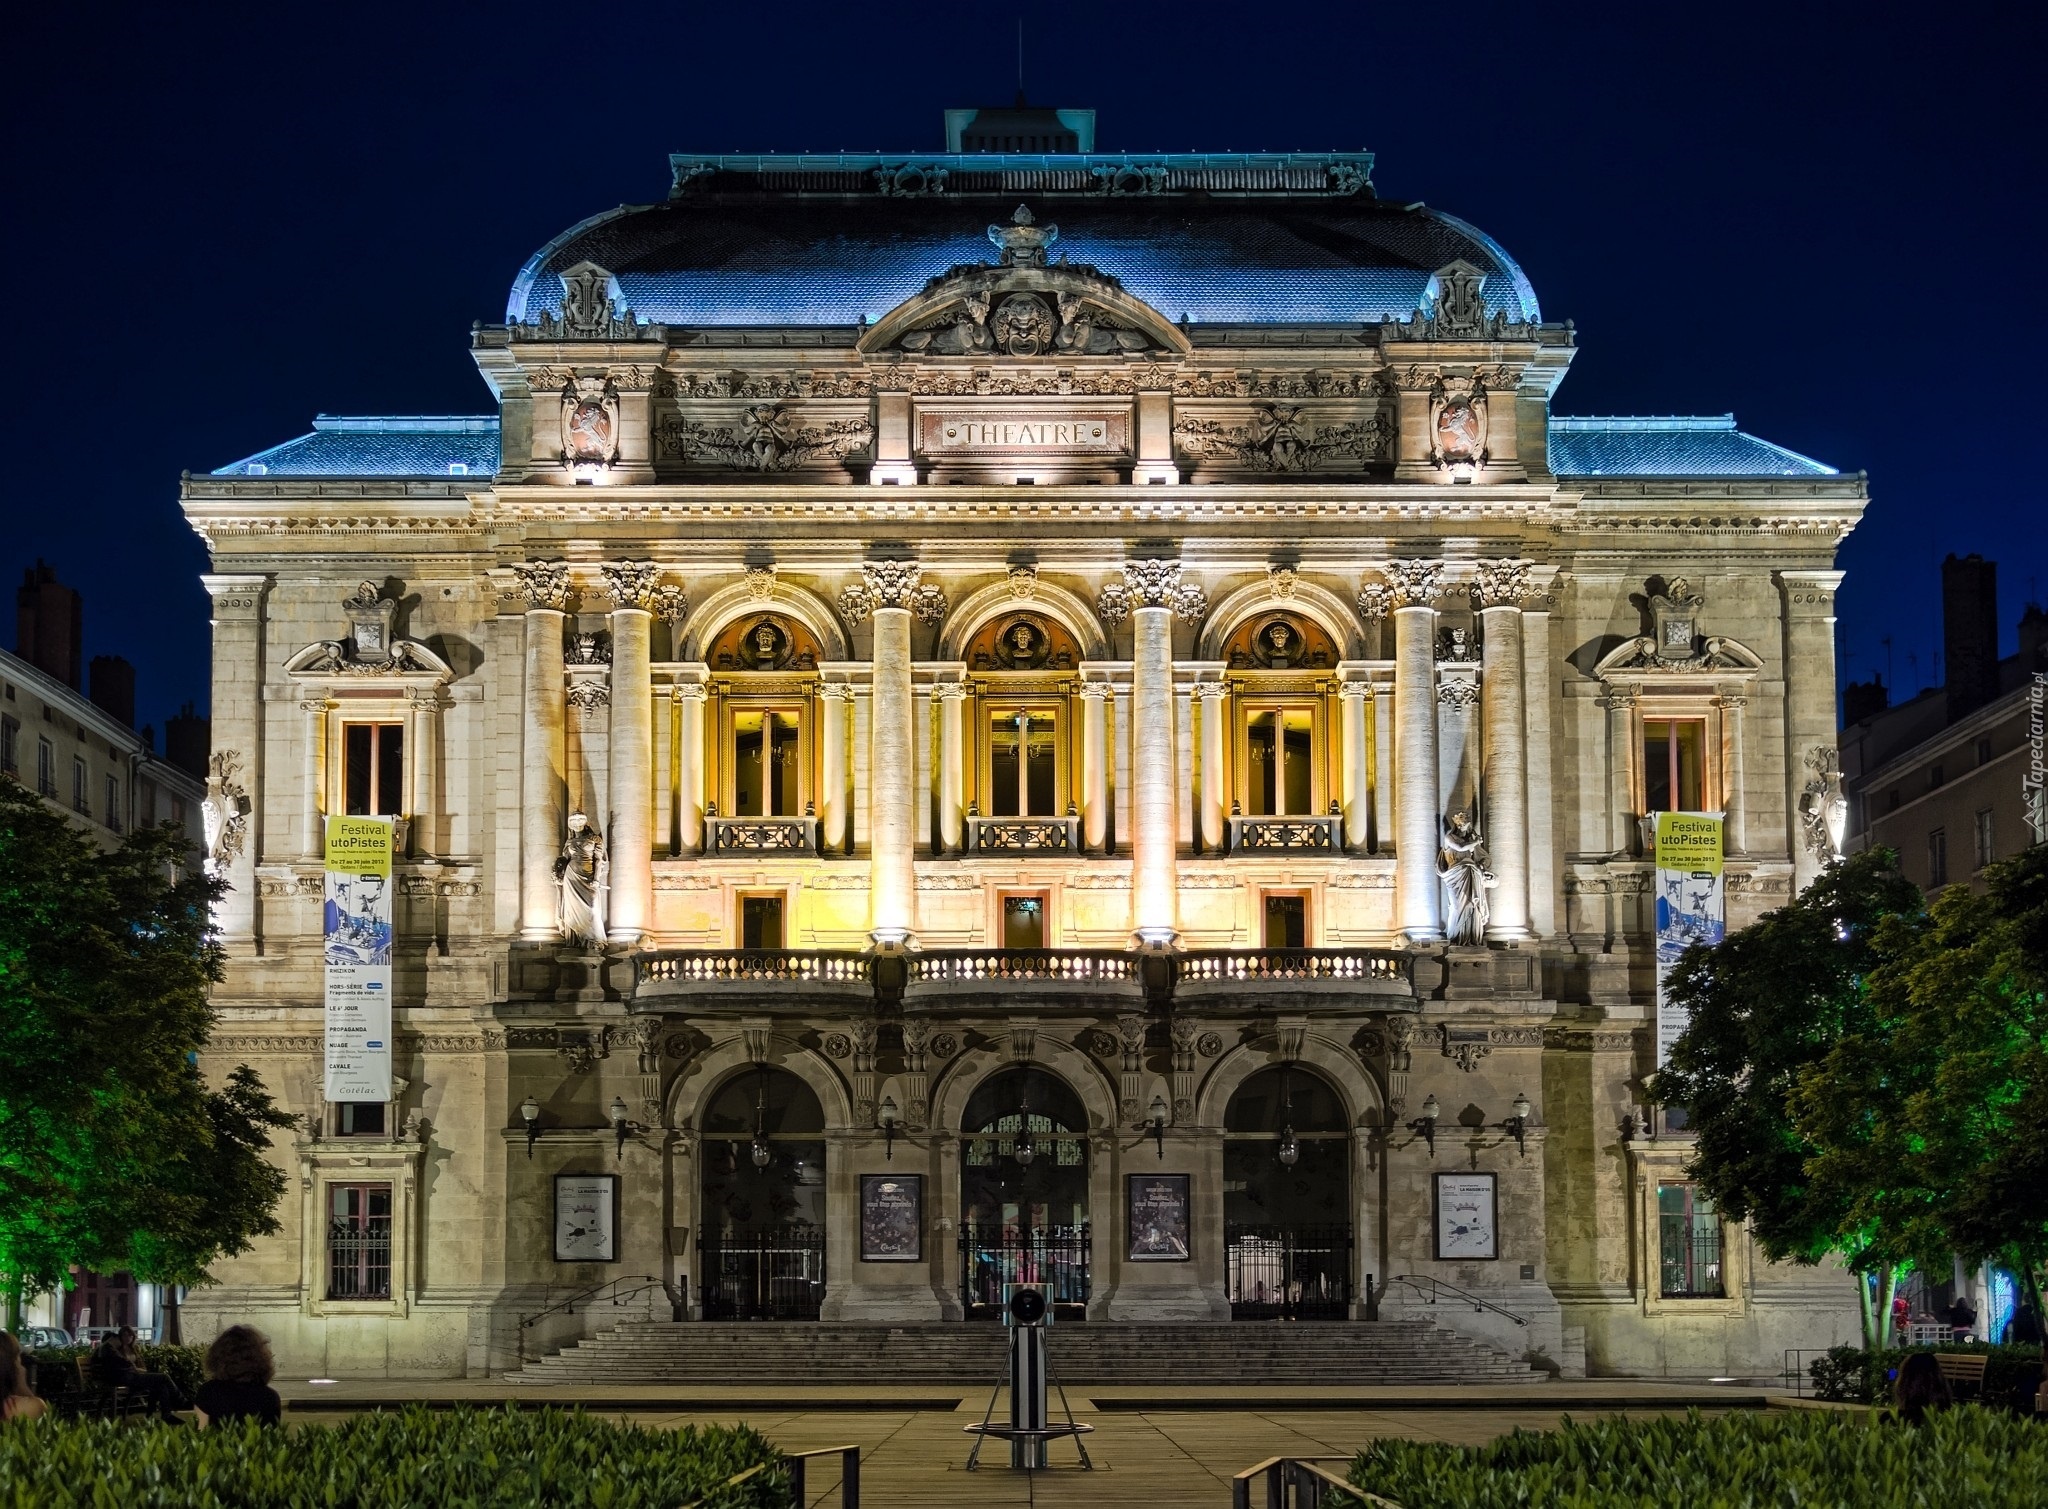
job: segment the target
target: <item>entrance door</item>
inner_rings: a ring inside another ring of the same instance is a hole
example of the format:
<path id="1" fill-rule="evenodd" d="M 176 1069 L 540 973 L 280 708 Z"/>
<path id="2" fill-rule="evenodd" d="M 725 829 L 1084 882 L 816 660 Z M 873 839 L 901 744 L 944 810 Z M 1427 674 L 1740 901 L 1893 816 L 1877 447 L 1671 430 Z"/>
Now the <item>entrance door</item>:
<path id="1" fill-rule="evenodd" d="M 1226 1236 L 1226 1287 L 1234 1319 L 1343 1319 L 1349 1316 L 1353 1262 L 1350 1211 L 1350 1135 L 1340 1101 L 1326 1081 L 1294 1064 L 1256 1072 L 1239 1087 L 1226 1110 L 1224 1173 Z"/>
<path id="2" fill-rule="evenodd" d="M 998 1318 L 1011 1285 L 1043 1286 L 1051 1303 L 1078 1319 L 1084 1313 L 1090 1290 L 1091 1241 L 1085 1113 L 1077 1096 L 1063 1080 L 1041 1068 L 1025 1067 L 1001 1071 L 983 1082 L 970 1098 L 963 1122 L 960 1281 L 962 1305 L 969 1317 Z"/>
<path id="3" fill-rule="evenodd" d="M 789 1072 L 764 1067 L 737 1074 L 717 1093 L 702 1120 L 697 1282 L 704 1320 L 817 1320 L 825 1291 L 825 1148 L 822 1107 L 809 1087 Z"/>

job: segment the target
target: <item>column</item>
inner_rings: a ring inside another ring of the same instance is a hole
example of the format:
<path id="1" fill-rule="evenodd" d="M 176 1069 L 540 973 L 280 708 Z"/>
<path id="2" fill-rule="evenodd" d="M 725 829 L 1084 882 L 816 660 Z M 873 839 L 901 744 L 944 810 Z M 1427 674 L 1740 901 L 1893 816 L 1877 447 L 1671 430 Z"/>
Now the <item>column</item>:
<path id="1" fill-rule="evenodd" d="M 914 814 L 915 786 L 911 628 L 912 616 L 934 623 L 945 611 L 938 589 L 923 584 L 915 562 L 879 561 L 862 564 L 862 581 L 841 594 L 841 609 L 850 620 L 872 619 L 872 665 L 869 797 L 871 934 L 877 943 L 901 945 L 909 940 L 915 931 Z"/>
<path id="2" fill-rule="evenodd" d="M 1717 700 L 1722 712 L 1725 755 L 1724 831 L 1724 852 L 1728 855 L 1746 855 L 1746 771 L 1745 726 L 1746 696 L 1725 692 Z"/>
<path id="3" fill-rule="evenodd" d="M 1108 772 L 1107 705 L 1112 692 L 1111 684 L 1105 679 L 1088 679 L 1085 668 L 1079 690 L 1081 700 L 1082 724 L 1080 799 L 1083 847 L 1086 853 L 1099 854 L 1104 851 L 1108 827 Z"/>
<path id="4" fill-rule="evenodd" d="M 569 588 L 566 564 L 558 562 L 535 562 L 515 567 L 519 592 L 528 602 L 524 628 L 524 696 L 520 798 L 520 931 L 523 938 L 534 942 L 559 938 L 559 910 L 554 868 L 563 840 L 566 756 L 564 660 L 565 611 Z"/>
<path id="5" fill-rule="evenodd" d="M 1202 681 L 1195 684 L 1194 691 L 1200 706 L 1200 763 L 1201 783 L 1200 835 L 1204 852 L 1221 853 L 1225 842 L 1227 812 L 1226 733 L 1229 717 L 1226 685 L 1220 681 Z"/>
<path id="6" fill-rule="evenodd" d="M 1838 746 L 1834 626 L 1834 594 L 1844 574 L 1837 571 L 1779 572 L 1783 608 L 1785 699 L 1785 832 L 1794 868 L 1795 895 L 1819 875 L 1824 859 L 1799 838 L 1799 800 L 1806 783 L 1815 774 L 1807 762 L 1819 750 L 1835 751 Z"/>
<path id="7" fill-rule="evenodd" d="M 674 698 L 677 784 L 676 796 L 678 855 L 701 855 L 705 838 L 705 802 L 704 721 L 708 668 L 701 665 L 680 669 L 671 689 Z"/>
<path id="8" fill-rule="evenodd" d="M 1546 598 L 1532 595 L 1525 603 L 1522 619 L 1522 642 L 1529 863 L 1530 928 L 1537 937 L 1547 937 L 1556 932 L 1557 873 L 1553 813 L 1551 735 L 1555 683 L 1550 672 L 1550 621 Z"/>
<path id="9" fill-rule="evenodd" d="M 820 747 L 821 792 L 818 807 L 821 824 L 821 844 L 827 854 L 838 854 L 846 851 L 848 835 L 848 720 L 855 689 L 845 681 L 831 681 L 820 685 L 821 732 Z"/>
<path id="10" fill-rule="evenodd" d="M 651 608 L 660 570 L 651 562 L 608 563 L 600 569 L 615 607 L 610 615 L 612 642 L 610 729 L 608 742 L 609 850 L 612 861 L 607 934 L 612 942 L 634 945 L 644 940 L 652 915 L 653 767 Z"/>
<path id="11" fill-rule="evenodd" d="M 1442 941 L 1441 896 L 1437 865 L 1442 826 L 1438 795 L 1435 664 L 1435 597 L 1441 570 L 1439 562 L 1392 562 L 1385 568 L 1395 629 L 1394 738 L 1395 752 L 1396 914 L 1404 939 L 1412 944 Z"/>
<path id="12" fill-rule="evenodd" d="M 265 660 L 267 575 L 202 575 L 211 600 L 212 646 L 212 738 L 207 796 L 221 817 L 208 860 L 212 872 L 227 881 L 230 888 L 211 910 L 224 942 L 232 949 L 256 942 L 257 924 L 255 865 L 268 857 L 263 833 L 265 724 L 261 689 L 269 678 Z M 69 771 L 61 771 L 59 780 L 68 783 Z"/>
<path id="13" fill-rule="evenodd" d="M 433 799 L 440 690 L 436 687 L 408 689 L 408 715 L 406 746 L 410 754 L 410 789 L 406 806 L 410 817 L 411 853 L 422 858 L 439 852 L 439 836 L 435 825 L 436 805 Z"/>
<path id="14" fill-rule="evenodd" d="M 1604 702 L 1608 715 L 1608 766 L 1611 852 L 1614 858 L 1620 859 L 1632 856 L 1637 845 L 1637 818 L 1633 776 L 1637 753 L 1634 714 L 1638 691 L 1633 685 L 1610 684 L 1605 689 Z"/>
<path id="15" fill-rule="evenodd" d="M 1367 706 L 1372 690 L 1362 668 L 1351 673 L 1359 679 L 1342 679 L 1337 687 L 1342 715 L 1342 805 L 1345 847 L 1347 853 L 1366 854 L 1371 836 L 1371 750 L 1368 735 Z M 1347 667 L 1339 666 L 1339 676 L 1346 675 Z"/>
<path id="16" fill-rule="evenodd" d="M 1482 636 L 1482 688 L 1481 771 L 1482 829 L 1495 877 L 1486 936 L 1489 941 L 1518 941 L 1530 939 L 1526 762 L 1521 599 L 1529 593 L 1529 568 L 1513 560 L 1481 563 L 1471 593 L 1480 615 Z"/>
<path id="17" fill-rule="evenodd" d="M 959 853 L 963 848 L 965 764 L 963 745 L 963 714 L 967 688 L 959 680 L 935 682 L 932 693 L 937 706 L 940 768 L 938 772 L 939 812 L 938 852 Z"/>
<path id="18" fill-rule="evenodd" d="M 1197 621 L 1208 608 L 1200 589 L 1184 580 L 1177 560 L 1128 561 L 1112 601 L 1134 619 L 1131 706 L 1133 929 L 1142 944 L 1168 946 L 1177 936 L 1176 766 L 1173 733 L 1172 620 L 1176 614 Z"/>
<path id="19" fill-rule="evenodd" d="M 1382 675 L 1372 686 L 1373 708 L 1372 730 L 1374 794 L 1372 808 L 1372 836 L 1373 852 L 1384 855 L 1392 852 L 1395 831 L 1394 798 L 1396 787 L 1394 772 L 1394 739 L 1393 682 Z"/>
<path id="20" fill-rule="evenodd" d="M 303 737 L 300 858 L 305 863 L 324 864 L 323 784 L 321 762 L 330 702 L 323 696 L 304 700 L 298 704 L 303 715 L 302 733 Z"/>

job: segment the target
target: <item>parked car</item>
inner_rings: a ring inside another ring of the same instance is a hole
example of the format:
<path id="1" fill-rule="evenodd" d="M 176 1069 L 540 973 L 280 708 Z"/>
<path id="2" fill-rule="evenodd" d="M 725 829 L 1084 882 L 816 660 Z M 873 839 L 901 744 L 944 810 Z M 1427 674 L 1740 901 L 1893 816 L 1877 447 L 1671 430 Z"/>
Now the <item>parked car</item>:
<path id="1" fill-rule="evenodd" d="M 49 1349 L 66 1348 L 74 1344 L 71 1334 L 62 1328 L 43 1326 L 26 1326 L 17 1338 L 24 1350 L 31 1351 Z"/>

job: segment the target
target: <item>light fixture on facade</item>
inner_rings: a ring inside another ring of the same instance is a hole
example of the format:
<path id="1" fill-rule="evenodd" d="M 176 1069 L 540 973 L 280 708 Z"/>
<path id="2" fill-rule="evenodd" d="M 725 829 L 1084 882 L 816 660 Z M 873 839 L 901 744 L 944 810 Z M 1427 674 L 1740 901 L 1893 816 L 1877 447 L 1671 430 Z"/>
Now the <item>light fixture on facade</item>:
<path id="1" fill-rule="evenodd" d="M 646 1129 L 629 1119 L 627 1106 L 622 1098 L 615 1096 L 609 1107 L 609 1113 L 617 1144 L 616 1156 L 622 1160 L 624 1144 L 628 1137 L 642 1132 Z"/>
<path id="2" fill-rule="evenodd" d="M 1283 1127 L 1277 1154 L 1279 1162 L 1286 1167 L 1292 1167 L 1298 1162 L 1300 1151 L 1298 1141 L 1291 1125 Z"/>
<path id="3" fill-rule="evenodd" d="M 1163 1137 L 1169 1111 L 1167 1104 L 1162 1096 L 1156 1093 L 1150 1105 L 1150 1129 L 1154 1137 L 1159 1159 L 1163 1162 Z"/>
<path id="4" fill-rule="evenodd" d="M 751 1161 L 756 1168 L 766 1168 L 772 1158 L 765 1131 L 766 1064 L 762 1064 L 759 1070 L 755 1123 L 750 1149 Z"/>
<path id="5" fill-rule="evenodd" d="M 533 1148 L 539 1137 L 541 1129 L 539 1123 L 541 1108 L 536 1099 L 530 1093 L 520 1105 L 519 1112 L 525 1125 L 527 1142 L 527 1156 L 531 1159 L 533 1155 Z"/>
<path id="6" fill-rule="evenodd" d="M 885 1134 L 885 1161 L 893 1161 L 893 1141 L 899 1122 L 898 1108 L 892 1097 L 885 1095 L 878 1108 L 878 1121 Z"/>
<path id="7" fill-rule="evenodd" d="M 1511 1115 L 1500 1124 L 1501 1129 L 1513 1137 L 1522 1156 L 1526 1158 L 1526 1133 L 1529 1121 L 1533 1113 L 1533 1107 L 1525 1094 L 1518 1094 L 1511 1106 Z"/>
<path id="8" fill-rule="evenodd" d="M 1430 1157 L 1434 1158 L 1434 1139 L 1436 1124 L 1441 1112 L 1441 1106 L 1433 1092 L 1425 1098 L 1419 1116 L 1408 1123 L 1409 1130 L 1414 1134 L 1423 1138 L 1429 1147 Z"/>

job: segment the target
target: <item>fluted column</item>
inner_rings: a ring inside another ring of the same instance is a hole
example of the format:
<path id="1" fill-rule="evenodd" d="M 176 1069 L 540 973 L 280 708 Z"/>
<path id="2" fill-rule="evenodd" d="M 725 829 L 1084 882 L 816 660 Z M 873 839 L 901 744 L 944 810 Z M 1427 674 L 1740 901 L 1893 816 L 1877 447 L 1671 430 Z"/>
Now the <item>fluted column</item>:
<path id="1" fill-rule="evenodd" d="M 841 594 L 841 608 L 848 620 L 872 619 L 872 689 L 869 790 L 871 936 L 880 944 L 902 944 L 911 938 L 916 927 L 913 714 L 914 708 L 910 633 L 912 616 L 934 623 L 945 611 L 938 589 L 921 584 L 919 567 L 913 562 L 883 561 L 862 564 L 863 581 Z"/>
<path id="2" fill-rule="evenodd" d="M 1339 682 L 1338 691 L 1342 713 L 1342 759 L 1344 838 L 1346 851 L 1357 855 L 1367 852 L 1371 834 L 1371 770 L 1372 752 L 1368 735 L 1367 703 L 1373 692 L 1370 683 L 1362 678 Z"/>
<path id="3" fill-rule="evenodd" d="M 651 920 L 653 831 L 652 610 L 660 570 L 651 562 L 606 563 L 601 569 L 614 608 L 610 616 L 612 639 L 609 767 L 611 886 L 607 924 L 610 940 L 630 945 L 643 940 Z"/>
<path id="4" fill-rule="evenodd" d="M 1612 852 L 1615 858 L 1624 858 L 1634 853 L 1637 845 L 1637 818 L 1634 779 L 1634 767 L 1637 755 L 1634 720 L 1638 691 L 1633 685 L 1611 684 L 1605 688 L 1604 702 L 1608 715 L 1608 770 Z"/>
<path id="5" fill-rule="evenodd" d="M 946 853 L 959 853 L 963 846 L 965 768 L 963 746 L 963 714 L 967 688 L 957 680 L 934 683 L 931 691 L 937 709 L 939 740 L 939 850 Z"/>
<path id="6" fill-rule="evenodd" d="M 1439 562 L 1392 562 L 1385 568 L 1389 603 L 1395 627 L 1395 680 L 1393 696 L 1395 762 L 1396 910 L 1403 937 L 1412 944 L 1442 940 L 1440 887 L 1437 860 L 1442 827 L 1439 808 L 1435 668 L 1435 599 L 1441 570 Z"/>
<path id="7" fill-rule="evenodd" d="M 1482 562 L 1472 589 L 1473 604 L 1481 616 L 1482 666 L 1481 792 L 1484 836 L 1496 879 L 1485 936 L 1490 941 L 1521 941 L 1533 936 L 1529 925 L 1529 852 L 1521 601 L 1531 591 L 1528 566 L 1514 561 Z"/>
<path id="8" fill-rule="evenodd" d="M 566 565 L 559 562 L 534 562 L 515 567 L 519 593 L 528 601 L 524 627 L 524 694 L 520 799 L 520 936 L 534 942 L 559 938 L 559 909 L 553 868 L 563 840 L 566 760 L 564 645 L 565 615 L 569 585 Z"/>
<path id="9" fill-rule="evenodd" d="M 440 689 L 436 687 L 409 689 L 406 747 L 410 754 L 410 790 L 407 797 L 411 854 L 429 857 L 438 851 L 437 815 L 434 804 L 436 735 L 439 717 Z"/>
<path id="10" fill-rule="evenodd" d="M 826 853 L 838 854 L 846 851 L 848 836 L 848 718 L 854 695 L 853 686 L 841 680 L 820 685 L 821 728 L 820 751 L 821 789 L 818 811 L 821 822 L 821 842 Z"/>
<path id="11" fill-rule="evenodd" d="M 1107 735 L 1107 706 L 1112 693 L 1111 684 L 1106 680 L 1084 679 L 1080 685 L 1082 725 L 1080 800 L 1083 848 L 1089 854 L 1102 854 L 1107 841 L 1109 804 L 1108 783 L 1109 755 Z"/>
<path id="12" fill-rule="evenodd" d="M 704 678 L 709 669 L 698 665 L 695 676 L 680 672 L 670 691 L 675 709 L 676 787 L 676 829 L 679 855 L 690 856 L 702 853 L 705 837 L 705 805 L 704 714 L 709 689 Z"/>
<path id="13" fill-rule="evenodd" d="M 1747 802 L 1746 797 L 1747 764 L 1744 725 L 1748 697 L 1738 694 L 1724 694 L 1718 700 L 1722 711 L 1725 758 L 1724 851 L 1727 855 L 1746 855 Z"/>
<path id="14" fill-rule="evenodd" d="M 324 863 L 324 833 L 321 765 L 330 701 L 324 696 L 300 701 L 299 706 L 303 715 L 303 738 L 300 858 L 305 863 Z"/>
<path id="15" fill-rule="evenodd" d="M 1200 588 L 1184 580 L 1177 560 L 1145 560 L 1125 563 L 1122 579 L 1106 586 L 1097 609 L 1112 624 L 1127 615 L 1133 620 L 1132 689 L 1132 926 L 1142 944 L 1165 946 L 1177 936 L 1176 768 L 1173 719 L 1172 619 L 1176 614 L 1197 622 L 1208 607 Z"/>
<path id="16" fill-rule="evenodd" d="M 1200 705 L 1200 759 L 1201 785 L 1200 832 L 1203 850 L 1211 853 L 1220 852 L 1224 845 L 1228 809 L 1226 763 L 1226 733 L 1228 718 L 1227 685 L 1220 681 L 1200 681 L 1193 688 Z"/>

